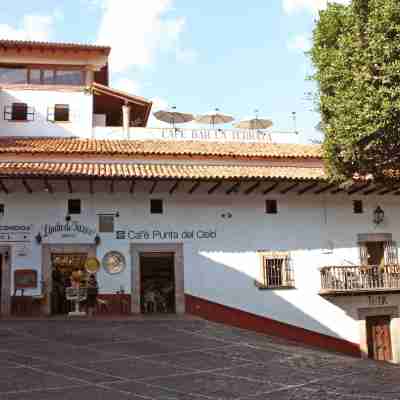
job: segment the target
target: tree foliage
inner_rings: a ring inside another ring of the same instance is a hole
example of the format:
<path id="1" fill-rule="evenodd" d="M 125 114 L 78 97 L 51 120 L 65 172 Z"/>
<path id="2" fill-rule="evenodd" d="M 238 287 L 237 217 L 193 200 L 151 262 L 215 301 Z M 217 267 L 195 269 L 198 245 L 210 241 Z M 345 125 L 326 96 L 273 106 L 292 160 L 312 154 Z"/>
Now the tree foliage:
<path id="1" fill-rule="evenodd" d="M 375 179 L 386 179 L 388 172 L 400 169 L 400 0 L 353 0 L 352 4 L 347 6 L 331 3 L 320 15 L 313 33 L 313 46 L 310 53 L 315 69 L 314 78 L 318 84 L 320 100 L 319 104 L 325 134 L 324 149 L 328 170 L 334 178 L 344 180 L 357 174 L 366 175 L 372 174 Z"/>

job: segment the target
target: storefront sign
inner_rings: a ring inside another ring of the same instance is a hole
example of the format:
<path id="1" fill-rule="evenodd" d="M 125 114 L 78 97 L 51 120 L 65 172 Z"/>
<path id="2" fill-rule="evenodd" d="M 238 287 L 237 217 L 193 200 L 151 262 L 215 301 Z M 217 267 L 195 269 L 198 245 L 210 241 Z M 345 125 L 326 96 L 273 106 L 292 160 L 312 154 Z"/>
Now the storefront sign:
<path id="1" fill-rule="evenodd" d="M 212 239 L 216 239 L 217 235 L 216 230 L 195 230 L 173 231 L 149 230 L 117 230 L 116 233 L 116 239 L 125 240 L 152 240 L 156 241 L 173 240 L 195 240 Z"/>
<path id="2" fill-rule="evenodd" d="M 31 241 L 32 225 L 0 225 L 0 242 L 5 242 L 10 243 L 8 242 L 19 243 L 27 243 Z"/>
<path id="3" fill-rule="evenodd" d="M 48 237 L 56 233 L 60 233 L 64 237 L 76 237 L 77 234 L 87 235 L 88 236 L 92 236 L 96 234 L 96 230 L 88 226 L 83 224 L 79 224 L 78 222 L 69 222 L 64 224 L 59 223 L 53 224 L 44 224 L 42 228 L 44 238 Z"/>
<path id="4" fill-rule="evenodd" d="M 389 302 L 386 295 L 377 295 L 375 296 L 368 296 L 368 301 L 369 305 L 374 306 L 384 306 L 389 304 Z"/>

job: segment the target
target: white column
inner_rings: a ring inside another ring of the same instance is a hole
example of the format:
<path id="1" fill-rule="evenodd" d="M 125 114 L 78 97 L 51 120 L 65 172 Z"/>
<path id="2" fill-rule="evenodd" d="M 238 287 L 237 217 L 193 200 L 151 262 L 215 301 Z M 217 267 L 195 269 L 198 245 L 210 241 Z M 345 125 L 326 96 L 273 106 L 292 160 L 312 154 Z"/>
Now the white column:
<path id="1" fill-rule="evenodd" d="M 123 105 L 122 107 L 123 119 L 123 131 L 127 136 L 128 139 L 129 137 L 130 117 L 130 106 L 126 105 Z"/>

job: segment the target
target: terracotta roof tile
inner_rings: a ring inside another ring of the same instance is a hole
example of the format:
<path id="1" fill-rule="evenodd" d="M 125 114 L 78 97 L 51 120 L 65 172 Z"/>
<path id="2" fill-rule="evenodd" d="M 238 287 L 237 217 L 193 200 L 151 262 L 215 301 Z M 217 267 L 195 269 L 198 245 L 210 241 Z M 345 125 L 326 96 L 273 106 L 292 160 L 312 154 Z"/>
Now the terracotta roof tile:
<path id="1" fill-rule="evenodd" d="M 16 177 L 20 176 L 29 177 L 61 177 L 65 176 L 74 177 L 129 179 L 135 178 L 142 179 L 202 179 L 206 180 L 213 179 L 267 179 L 312 180 L 326 180 L 323 168 L 315 167 L 279 167 L 257 166 L 237 166 L 225 165 L 221 166 L 207 165 L 133 164 L 105 163 L 81 163 L 25 162 L 0 162 L 0 177 Z"/>
<path id="2" fill-rule="evenodd" d="M 279 144 L 241 143 L 226 143 L 190 141 L 134 140 L 105 140 L 70 138 L 25 138 L 8 137 L 0 139 L 0 153 L 25 154 L 92 155 L 123 155 L 127 156 L 144 155 L 166 155 L 225 157 L 266 158 L 293 158 L 322 159 L 321 147 L 317 145 Z"/>
<path id="3" fill-rule="evenodd" d="M 26 41 L 22 40 L 16 40 L 0 39 L 0 47 L 7 48 L 41 48 L 41 49 L 45 48 L 54 49 L 52 48 L 66 49 L 87 50 L 102 51 L 108 55 L 111 51 L 111 47 L 107 46 L 103 46 L 90 44 L 77 43 L 57 42 Z"/>

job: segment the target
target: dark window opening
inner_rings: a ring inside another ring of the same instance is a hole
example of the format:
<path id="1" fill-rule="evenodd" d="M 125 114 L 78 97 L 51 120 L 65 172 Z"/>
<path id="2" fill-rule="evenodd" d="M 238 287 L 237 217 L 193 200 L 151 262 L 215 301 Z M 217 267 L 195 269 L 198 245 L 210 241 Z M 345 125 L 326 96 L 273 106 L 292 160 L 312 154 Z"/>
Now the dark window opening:
<path id="1" fill-rule="evenodd" d="M 363 202 L 360 200 L 354 200 L 353 203 L 353 212 L 356 214 L 362 214 L 363 212 Z"/>
<path id="2" fill-rule="evenodd" d="M 150 210 L 151 214 L 163 214 L 163 200 L 159 199 L 151 199 L 150 202 Z"/>
<path id="3" fill-rule="evenodd" d="M 26 103 L 13 103 L 12 106 L 11 116 L 11 120 L 16 121 L 26 121 L 28 118 L 28 107 Z"/>
<path id="4" fill-rule="evenodd" d="M 269 214 L 276 214 L 278 213 L 277 200 L 266 200 L 266 213 Z"/>
<path id="5" fill-rule="evenodd" d="M 70 118 L 69 105 L 65 104 L 56 104 L 54 108 L 54 121 L 59 122 L 69 122 Z"/>
<path id="6" fill-rule="evenodd" d="M 0 204 L 0 217 L 4 216 L 5 211 L 5 207 L 4 204 Z"/>
<path id="7" fill-rule="evenodd" d="M 113 215 L 101 214 L 103 215 L 99 215 L 99 232 L 102 233 L 113 233 L 114 231 L 114 215 Z"/>
<path id="8" fill-rule="evenodd" d="M 69 199 L 68 202 L 68 214 L 81 214 L 81 200 L 79 199 Z"/>

